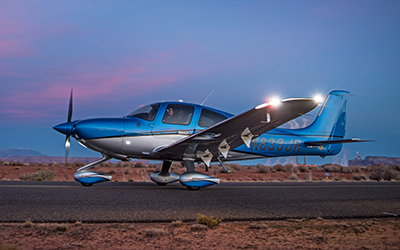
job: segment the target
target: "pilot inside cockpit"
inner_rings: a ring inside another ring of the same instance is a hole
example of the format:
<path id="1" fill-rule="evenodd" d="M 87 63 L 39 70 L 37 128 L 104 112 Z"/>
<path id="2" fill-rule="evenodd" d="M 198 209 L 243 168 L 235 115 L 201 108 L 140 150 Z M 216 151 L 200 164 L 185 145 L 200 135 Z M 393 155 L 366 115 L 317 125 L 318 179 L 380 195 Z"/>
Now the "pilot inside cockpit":
<path id="1" fill-rule="evenodd" d="M 167 113 L 164 117 L 163 121 L 169 123 L 175 123 L 177 119 L 177 114 L 174 115 L 174 109 L 171 107 L 170 106 L 167 110 L 166 109 Z"/>
<path id="2" fill-rule="evenodd" d="M 194 107 L 189 105 L 174 104 L 170 104 L 167 108 L 164 116 L 162 122 L 168 124 L 173 124 L 186 125 L 190 124 L 192 116 L 194 111 Z"/>

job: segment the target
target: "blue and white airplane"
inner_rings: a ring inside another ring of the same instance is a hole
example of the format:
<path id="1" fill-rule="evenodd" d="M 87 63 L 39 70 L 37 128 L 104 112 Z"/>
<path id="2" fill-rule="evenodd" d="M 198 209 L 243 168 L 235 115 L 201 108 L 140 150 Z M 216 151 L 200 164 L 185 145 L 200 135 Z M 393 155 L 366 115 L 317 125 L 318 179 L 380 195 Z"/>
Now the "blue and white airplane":
<path id="1" fill-rule="evenodd" d="M 350 93 L 346 91 L 333 91 L 328 95 L 319 112 L 314 122 L 305 128 L 295 129 L 278 128 L 289 121 L 307 113 L 318 106 L 319 102 L 312 98 L 294 98 L 281 100 L 277 102 L 265 103 L 236 116 L 225 112 L 201 105 L 181 102 L 161 102 L 142 107 L 121 118 L 101 118 L 71 121 L 72 113 L 72 89 L 71 92 L 67 122 L 58 125 L 53 128 L 66 135 L 66 156 L 68 156 L 71 136 L 77 140 L 79 144 L 102 154 L 102 159 L 79 168 L 74 175 L 75 180 L 86 186 L 90 186 L 96 183 L 111 180 L 112 177 L 89 169 L 96 165 L 113 158 L 125 161 L 131 158 L 163 161 L 162 170 L 153 173 L 150 178 L 159 185 L 164 185 L 178 181 L 189 189 L 193 190 L 219 183 L 220 179 L 195 171 L 195 163 L 204 162 L 207 167 L 213 162 L 219 162 L 225 170 L 224 162 L 272 157 L 303 155 L 318 155 L 322 157 L 339 154 L 343 143 L 366 141 L 358 139 L 344 139 L 348 104 Z M 173 161 L 183 162 L 187 172 L 179 176 L 168 171 Z"/>

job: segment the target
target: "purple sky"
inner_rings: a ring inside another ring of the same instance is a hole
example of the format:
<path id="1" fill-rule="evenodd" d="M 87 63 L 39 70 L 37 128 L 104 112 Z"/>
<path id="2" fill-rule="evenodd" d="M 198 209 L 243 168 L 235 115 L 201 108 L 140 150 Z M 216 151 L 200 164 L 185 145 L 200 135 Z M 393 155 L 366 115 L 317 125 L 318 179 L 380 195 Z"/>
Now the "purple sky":
<path id="1" fill-rule="evenodd" d="M 347 131 L 347 137 L 360 137 L 377 141 L 373 143 L 346 145 L 342 153 L 335 159 L 326 157 L 325 163 L 345 157 L 353 159 L 359 149 L 361 156 L 400 156 L 399 108 L 400 80 L 400 1 L 362 1 L 0 1 L 0 150 L 15 147 L 35 149 L 45 154 L 57 156 L 64 156 L 64 136 L 53 130 L 52 126 L 66 121 L 70 88 L 74 88 L 74 119 L 97 117 L 121 117 L 141 105 L 163 100 L 183 100 L 200 104 L 211 91 L 216 90 L 207 101 L 206 105 L 236 114 L 249 109 L 276 95 L 282 97 L 311 97 L 318 92 L 324 96 L 334 89 L 350 90 L 354 95 L 350 103 Z M 71 146 L 70 156 L 98 156 L 99 154 L 83 148 L 74 141 Z"/>

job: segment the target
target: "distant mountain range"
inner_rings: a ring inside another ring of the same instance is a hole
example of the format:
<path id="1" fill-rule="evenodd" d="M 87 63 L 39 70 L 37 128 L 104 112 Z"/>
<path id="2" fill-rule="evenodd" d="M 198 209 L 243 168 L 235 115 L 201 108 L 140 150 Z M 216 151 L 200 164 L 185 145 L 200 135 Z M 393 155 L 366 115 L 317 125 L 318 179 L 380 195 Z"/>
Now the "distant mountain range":
<path id="1" fill-rule="evenodd" d="M 376 164 L 379 164 L 387 166 L 394 165 L 400 165 L 400 158 L 398 157 L 386 157 L 372 156 L 368 156 L 363 159 L 364 160 L 357 159 L 349 160 L 348 163 L 349 166 L 368 166 Z"/>
<path id="2" fill-rule="evenodd" d="M 29 149 L 19 148 L 11 148 L 9 149 L 8 149 L 0 151 L 0 157 L 3 158 L 7 157 L 24 156 L 28 156 L 43 157 L 48 156 L 37 151 Z"/>
<path id="3" fill-rule="evenodd" d="M 56 157 L 48 156 L 37 151 L 29 149 L 17 148 L 11 148 L 4 150 L 0 151 L 0 160 L 7 162 L 33 163 L 65 163 L 65 157 Z M 72 162 L 79 161 L 87 163 L 93 162 L 99 159 L 94 157 L 69 157 L 67 161 Z"/>

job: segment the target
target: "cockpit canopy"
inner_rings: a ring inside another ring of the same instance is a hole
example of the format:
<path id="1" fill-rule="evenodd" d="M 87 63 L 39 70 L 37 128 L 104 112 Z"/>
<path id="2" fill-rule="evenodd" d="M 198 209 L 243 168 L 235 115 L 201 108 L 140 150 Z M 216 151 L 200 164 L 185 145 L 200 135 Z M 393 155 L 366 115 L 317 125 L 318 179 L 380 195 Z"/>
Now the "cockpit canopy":
<path id="1" fill-rule="evenodd" d="M 141 107 L 127 115 L 129 117 L 136 117 L 150 122 L 154 121 L 156 117 L 158 112 L 160 111 L 162 115 L 158 118 L 160 124 L 170 124 L 183 125 L 196 124 L 196 126 L 204 128 L 211 126 L 222 121 L 233 115 L 202 106 L 194 104 L 178 103 L 168 103 L 164 104 L 160 103 L 155 103 L 153 104 Z M 195 119 L 194 123 L 191 119 Z"/>
<path id="2" fill-rule="evenodd" d="M 129 117 L 136 117 L 149 121 L 153 121 L 155 118 L 157 113 L 160 106 L 160 103 L 157 103 L 145 106 L 144 106 L 134 111 L 127 115 Z"/>

